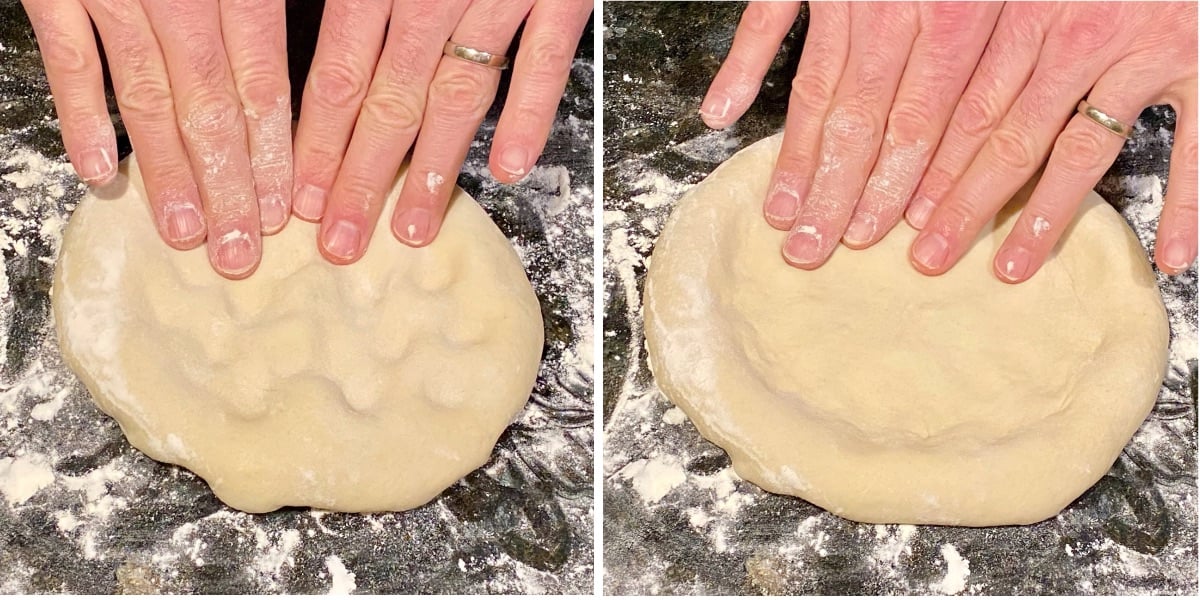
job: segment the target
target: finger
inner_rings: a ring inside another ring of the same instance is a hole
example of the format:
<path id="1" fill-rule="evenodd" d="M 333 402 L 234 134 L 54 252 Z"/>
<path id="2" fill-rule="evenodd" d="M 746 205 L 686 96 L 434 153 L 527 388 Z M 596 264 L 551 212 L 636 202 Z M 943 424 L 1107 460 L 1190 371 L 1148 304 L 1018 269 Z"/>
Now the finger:
<path id="1" fill-rule="evenodd" d="M 116 142 L 104 95 L 102 70 L 89 16 L 81 5 L 72 1 L 40 0 L 23 0 L 37 38 L 39 50 L 43 59 L 67 153 L 79 177 L 91 185 L 102 185 L 112 180 L 116 173 Z"/>
<path id="2" fill-rule="evenodd" d="M 217 272 L 231 279 L 245 278 L 255 270 L 261 258 L 261 226 L 247 146 L 247 134 L 240 103 L 222 42 L 218 6 L 206 3 L 167 3 L 142 0 L 142 4 L 162 49 L 175 101 L 179 129 L 191 159 L 193 174 L 199 186 L 206 213 L 209 259 Z"/>
<path id="3" fill-rule="evenodd" d="M 371 239 L 385 200 L 403 160 L 417 136 L 425 106 L 425 95 L 441 57 L 443 47 L 469 2 L 465 0 L 427 0 L 423 3 L 406 2 L 398 4 L 393 14 L 383 52 L 357 120 L 349 146 L 332 188 L 322 221 L 322 241 L 319 246 L 325 258 L 337 264 L 347 264 L 360 258 Z"/>
<path id="4" fill-rule="evenodd" d="M 85 4 L 110 55 L 122 57 L 109 64 L 116 99 L 137 158 L 154 219 L 161 237 L 175 249 L 192 249 L 204 241 L 206 230 L 203 205 L 186 149 L 180 135 L 165 63 L 149 22 L 137 0 L 86 0 Z"/>
<path id="5" fill-rule="evenodd" d="M 1030 198 L 996 255 L 993 266 L 995 274 L 1004 282 L 1021 283 L 1033 276 L 1042 265 L 1073 218 L 1081 202 L 1113 163 L 1125 142 L 1124 136 L 1114 133 L 1082 114 L 1077 113 L 1057 138 L 1044 172 Z M 1107 114 L 1127 124 L 1132 124 L 1143 107 L 1149 104 L 1149 99 L 1132 92 L 1127 74 L 1110 72 L 1099 81 L 1088 96 L 1088 101 Z"/>
<path id="6" fill-rule="evenodd" d="M 429 89 L 428 106 L 413 153 L 413 157 L 391 223 L 393 234 L 404 243 L 416 247 L 427 245 L 436 237 L 457 175 L 475 133 L 495 96 L 499 78 L 499 70 L 453 57 L 442 57 Z M 476 0 L 466 12 L 450 39 L 456 43 L 494 54 L 503 54 L 531 5 L 531 1 Z"/>
<path id="7" fill-rule="evenodd" d="M 252 0 L 220 0 L 222 33 L 247 127 L 252 171 L 263 233 L 270 234 L 280 231 L 286 223 L 290 213 L 292 176 L 290 87 L 286 55 L 287 45 L 283 2 Z"/>
<path id="8" fill-rule="evenodd" d="M 926 170 L 905 213 L 905 218 L 913 228 L 923 229 L 937 206 L 941 204 L 983 146 L 988 137 L 1011 107 L 1034 71 L 1045 35 L 1040 20 L 1023 13 L 1019 5 L 1006 4 L 999 17 L 981 58 L 955 108 L 932 161 Z"/>
<path id="9" fill-rule="evenodd" d="M 575 51 L 592 10 L 592 1 L 570 0 L 563 2 L 537 2 L 530 13 L 515 60 L 511 84 L 496 130 L 488 167 L 495 178 L 504 183 L 514 183 L 526 175 L 541 153 L 553 123 L 568 80 Z"/>
<path id="10" fill-rule="evenodd" d="M 305 87 L 293 148 L 293 213 L 299 218 L 312 221 L 321 219 L 330 190 L 336 178 L 373 71 L 379 57 L 391 8 L 389 2 L 358 2 L 350 0 L 330 0 L 325 6 L 314 56 Z"/>
<path id="11" fill-rule="evenodd" d="M 893 102 L 906 61 L 917 33 L 916 6 L 907 4 L 855 6 L 851 13 L 851 40 L 870 40 L 868 47 L 856 48 L 853 41 L 846 69 L 823 129 L 820 154 L 821 163 L 814 177 L 810 191 L 799 211 L 782 249 L 783 258 L 793 266 L 808 269 L 816 268 L 827 260 L 843 235 L 855 205 L 863 192 L 869 171 L 878 154 L 888 110 Z"/>
<path id="12" fill-rule="evenodd" d="M 810 22 L 796 74 L 792 82 L 784 135 L 763 208 L 765 220 L 774 228 L 789 230 L 808 191 L 817 168 L 823 126 L 848 57 L 850 34 L 850 13 L 846 3 L 811 3 L 810 8 Z"/>
<path id="13" fill-rule="evenodd" d="M 937 208 L 909 250 L 913 265 L 927 275 L 941 274 L 953 266 L 969 247 L 981 229 L 1039 168 L 1049 152 L 1057 134 L 1063 130 L 1079 102 L 1110 64 L 1103 52 L 1103 44 L 1089 44 L 1075 36 L 1069 39 L 1048 39 L 1035 71 L 1010 110 L 988 137 L 979 153 L 944 201 Z"/>
<path id="14" fill-rule="evenodd" d="M 1177 115 L 1174 142 L 1171 152 L 1169 178 L 1163 210 L 1157 232 L 1155 262 L 1163 272 L 1173 275 L 1183 272 L 1192 264 L 1197 255 L 1197 105 L 1194 79 L 1190 87 L 1181 93 L 1183 100 L 1173 102 Z"/>
<path id="15" fill-rule="evenodd" d="M 731 48 L 709 88 L 700 110 L 701 117 L 708 126 L 717 129 L 723 129 L 737 120 L 750 107 L 760 88 L 762 81 L 779 50 L 782 42 L 799 14 L 801 2 L 750 2 L 742 15 L 734 36 Z"/>
<path id="16" fill-rule="evenodd" d="M 899 85 L 895 100 L 889 113 L 881 150 L 842 241 L 851 248 L 866 248 L 886 235 L 899 220 L 927 166 L 953 112 L 955 99 L 960 96 L 982 52 L 1002 5 L 998 3 L 948 3 L 922 6 L 920 10 L 920 29 Z"/>

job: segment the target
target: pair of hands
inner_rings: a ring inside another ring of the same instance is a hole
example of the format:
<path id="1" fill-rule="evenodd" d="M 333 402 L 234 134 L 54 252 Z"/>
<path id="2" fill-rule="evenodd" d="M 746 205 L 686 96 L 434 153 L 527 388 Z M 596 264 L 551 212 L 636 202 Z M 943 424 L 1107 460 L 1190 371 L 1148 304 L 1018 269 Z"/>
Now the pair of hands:
<path id="1" fill-rule="evenodd" d="M 1178 114 L 1168 188 L 1158 229 L 1155 260 L 1161 270 L 1172 275 L 1187 269 L 1197 255 L 1197 7 L 1195 3 L 870 3 L 812 2 L 806 42 L 792 86 L 784 138 L 763 211 L 770 225 L 790 232 L 781 251 L 786 262 L 808 270 L 824 264 L 839 243 L 858 250 L 878 242 L 904 217 L 919 233 L 909 252 L 915 269 L 930 276 L 946 272 L 965 254 L 980 231 L 1047 159 L 1044 175 L 994 260 L 995 276 L 1011 284 L 1027 280 L 1041 267 L 1080 204 L 1119 154 L 1125 139 L 1075 111 L 1081 98 L 1129 126 L 1147 105 L 1169 103 Z M 730 51 L 702 103 L 701 116 L 710 127 L 727 128 L 747 110 L 800 8 L 800 2 L 752 2 L 743 14 Z"/>
<path id="2" fill-rule="evenodd" d="M 156 225 L 165 242 L 177 249 L 193 249 L 206 241 L 210 261 L 218 273 L 234 280 L 250 276 L 262 258 L 262 236 L 279 232 L 292 216 L 321 223 L 318 246 L 327 260 L 341 265 L 357 261 L 365 251 L 397 171 L 411 148 L 409 173 L 391 220 L 391 231 L 402 242 L 417 247 L 429 244 L 437 234 L 458 173 L 476 132 L 497 92 L 499 70 L 443 55 L 447 40 L 502 56 L 524 21 L 523 41 L 513 63 L 512 88 L 495 133 L 488 167 L 499 181 L 512 184 L 529 172 L 541 153 L 565 87 L 577 43 L 591 13 L 592 2 L 583 0 L 397 0 L 390 2 L 327 0 L 293 142 L 284 0 L 22 0 L 39 41 L 67 152 L 80 177 L 93 186 L 106 184 L 116 176 L 116 140 L 105 102 L 102 67 L 92 28 L 94 24 L 105 50 L 117 101 L 140 165 Z"/>

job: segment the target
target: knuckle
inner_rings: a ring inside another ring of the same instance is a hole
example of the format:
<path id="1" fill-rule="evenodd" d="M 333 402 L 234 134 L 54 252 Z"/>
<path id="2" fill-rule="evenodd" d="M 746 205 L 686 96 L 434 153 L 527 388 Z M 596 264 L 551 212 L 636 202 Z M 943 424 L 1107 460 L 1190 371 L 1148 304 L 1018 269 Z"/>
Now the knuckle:
<path id="1" fill-rule="evenodd" d="M 879 126 L 875 117 L 870 110 L 858 102 L 845 102 L 833 108 L 826 120 L 824 128 L 825 142 L 841 147 L 851 149 L 870 149 L 878 140 Z"/>
<path id="2" fill-rule="evenodd" d="M 1038 158 L 1027 137 L 1009 128 L 1001 128 L 994 131 L 988 139 L 985 151 L 993 164 L 1001 169 L 1021 173 L 1030 172 L 1037 167 Z"/>
<path id="3" fill-rule="evenodd" d="M 955 112 L 952 121 L 952 125 L 957 131 L 970 137 L 981 137 L 986 135 L 997 127 L 1002 113 L 993 97 L 986 93 L 977 91 L 969 92 L 963 95 Z"/>
<path id="4" fill-rule="evenodd" d="M 361 102 L 364 96 L 367 78 L 357 73 L 347 65 L 339 61 L 329 61 L 318 66 L 310 76 L 310 87 L 313 97 L 331 107 L 340 108 Z"/>
<path id="5" fill-rule="evenodd" d="M 276 74 L 265 72 L 252 72 L 241 75 L 237 79 L 238 93 L 246 113 L 253 118 L 281 108 L 287 103 L 288 87 L 288 82 Z"/>
<path id="6" fill-rule="evenodd" d="M 957 177 L 946 169 L 945 165 L 935 163 L 931 165 L 924 175 L 920 183 L 918 194 L 925 197 L 938 204 L 950 191 L 956 182 Z"/>
<path id="7" fill-rule="evenodd" d="M 1181 185 L 1178 193 L 1169 193 L 1164 208 L 1164 212 L 1174 213 L 1177 217 L 1185 218 L 1184 222 L 1195 224 L 1197 211 L 1197 194 L 1194 179 L 1189 186 L 1185 185 Z M 1173 180 L 1178 184 L 1183 184 L 1177 179 Z"/>
<path id="8" fill-rule="evenodd" d="M 919 104 L 914 102 L 902 101 L 894 105 L 888 119 L 888 133 L 895 144 L 902 146 L 912 146 L 918 144 L 927 132 L 934 131 L 928 115 L 927 104 Z"/>
<path id="9" fill-rule="evenodd" d="M 1114 19 L 1113 11 L 1102 5 L 1093 5 L 1086 10 L 1076 11 L 1075 15 L 1069 19 L 1062 30 L 1063 41 L 1079 56 L 1090 56 L 1104 49 L 1114 38 L 1119 28 L 1116 23 L 1121 22 Z"/>
<path id="10" fill-rule="evenodd" d="M 225 94 L 207 98 L 198 98 L 189 103 L 181 118 L 180 129 L 190 137 L 200 140 L 219 139 L 230 135 L 239 136 L 244 130 L 240 116 L 240 103 Z"/>
<path id="11" fill-rule="evenodd" d="M 115 89 L 118 105 L 130 120 L 147 120 L 165 114 L 172 103 L 172 96 L 166 81 L 159 77 L 146 73 L 142 73 L 133 76 Z"/>
<path id="12" fill-rule="evenodd" d="M 404 135 L 415 134 L 420 127 L 424 108 L 422 99 L 416 95 L 397 90 L 369 94 L 363 103 L 362 108 L 363 113 L 370 119 L 388 130 Z"/>
<path id="13" fill-rule="evenodd" d="M 805 114 L 823 114 L 827 108 L 827 103 L 833 92 L 833 83 L 826 78 L 821 76 L 814 72 L 799 72 L 792 81 L 789 102 L 790 106 L 801 111 Z"/>
<path id="14" fill-rule="evenodd" d="M 775 23 L 779 15 L 776 14 L 775 7 L 768 3 L 751 2 L 742 14 L 741 21 L 745 28 L 746 32 L 755 37 L 769 37 L 777 27 Z"/>
<path id="15" fill-rule="evenodd" d="M 1185 167 L 1190 170 L 1190 181 L 1195 183 L 1196 179 L 1196 166 L 1200 159 L 1200 147 L 1198 147 L 1198 141 L 1195 135 L 1176 136 L 1171 150 L 1172 160 Z M 1188 173 L 1180 173 L 1186 176 Z"/>
<path id="16" fill-rule="evenodd" d="M 366 215 L 371 213 L 372 209 L 380 195 L 379 190 L 368 181 L 360 176 L 348 176 L 338 183 L 339 193 L 335 201 L 342 209 L 338 211 L 343 214 L 350 213 L 360 215 Z"/>
<path id="17" fill-rule="evenodd" d="M 784 145 L 781 150 L 775 163 L 776 177 L 781 180 L 786 180 L 790 187 L 798 189 L 797 185 L 802 182 L 807 182 L 817 167 L 811 158 L 812 153 L 804 152 L 797 148 Z M 807 188 L 807 183 L 803 186 Z"/>
<path id="18" fill-rule="evenodd" d="M 956 235 L 960 232 L 969 231 L 973 229 L 976 222 L 980 220 L 977 216 L 978 212 L 976 208 L 969 200 L 959 198 L 939 205 L 938 209 L 942 233 Z"/>
<path id="19" fill-rule="evenodd" d="M 553 85 L 566 80 L 569 75 L 573 53 L 568 41 L 560 36 L 552 35 L 546 35 L 533 40 L 529 49 L 526 66 L 529 77 L 540 85 L 545 86 Z"/>
<path id="20" fill-rule="evenodd" d="M 1091 123 L 1080 123 L 1080 127 L 1069 127 L 1060 134 L 1054 143 L 1054 154 L 1062 166 L 1075 173 L 1102 175 L 1107 169 L 1107 165 L 1100 158 L 1108 153 L 1107 149 L 1112 135 Z"/>
<path id="21" fill-rule="evenodd" d="M 430 102 L 436 100 L 438 108 L 453 116 L 474 118 L 481 117 L 487 108 L 487 98 L 484 93 L 487 83 L 484 78 L 484 69 L 469 65 L 462 65 L 436 80 L 430 90 Z"/>
<path id="22" fill-rule="evenodd" d="M 98 57 L 91 56 L 75 45 L 56 40 L 48 42 L 39 46 L 45 62 L 61 74 L 70 77 L 88 76 L 99 69 Z"/>
<path id="23" fill-rule="evenodd" d="M 327 189 L 334 181 L 339 171 L 343 155 L 319 149 L 310 144 L 303 149 L 298 148 L 294 158 L 294 181 L 305 181 L 318 185 Z"/>

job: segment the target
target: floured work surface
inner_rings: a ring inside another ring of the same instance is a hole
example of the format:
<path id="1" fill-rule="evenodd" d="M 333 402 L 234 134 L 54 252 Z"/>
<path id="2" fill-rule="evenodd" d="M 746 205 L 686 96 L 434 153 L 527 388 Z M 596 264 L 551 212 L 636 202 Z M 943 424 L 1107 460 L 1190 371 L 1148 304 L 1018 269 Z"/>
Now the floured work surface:
<path id="1" fill-rule="evenodd" d="M 617 594 L 652 593 L 913 593 L 1150 593 L 1196 593 L 1195 397 L 1196 393 L 1196 269 L 1176 278 L 1157 276 L 1171 326 L 1168 372 L 1154 410 L 1104 478 L 1057 517 L 1031 526 L 974 528 L 864 525 L 841 519 L 799 499 L 769 494 L 735 476 L 725 453 L 709 442 L 657 390 L 647 366 L 640 314 L 645 262 L 676 199 L 735 151 L 781 129 L 795 54 L 776 59 L 756 106 L 740 124 L 725 132 L 709 132 L 695 113 L 709 79 L 727 48 L 741 7 L 737 5 L 681 14 L 674 7 L 623 4 L 608 7 L 606 19 L 606 99 L 611 111 L 606 119 L 605 320 L 605 591 Z M 1150 248 L 1162 200 L 1174 116 L 1157 108 L 1145 112 L 1133 138 L 1097 190 L 1127 218 L 1144 246 Z M 652 65 L 639 57 L 662 56 Z"/>
<path id="2" fill-rule="evenodd" d="M 574 64 L 567 95 L 543 159 L 524 182 L 510 189 L 493 182 L 486 171 L 487 153 L 499 110 L 493 109 L 471 149 L 460 184 L 479 201 L 516 248 L 541 303 L 547 344 L 531 401 L 502 436 L 490 462 L 424 506 L 407 512 L 357 515 L 286 509 L 262 515 L 241 514 L 222 505 L 197 476 L 153 461 L 128 445 L 115 422 L 96 410 L 83 387 L 60 360 L 47 298 L 62 226 L 83 192 L 64 158 L 38 55 L 19 3 L 3 1 L 0 8 L 0 242 L 5 261 L 0 290 L 0 341 L 4 341 L 0 386 L 0 592 L 318 593 L 332 590 L 374 593 L 432 592 L 587 593 L 592 587 L 592 290 L 591 283 L 592 129 L 591 46 L 585 43 Z M 300 15 L 288 13 L 293 34 L 306 27 Z"/>

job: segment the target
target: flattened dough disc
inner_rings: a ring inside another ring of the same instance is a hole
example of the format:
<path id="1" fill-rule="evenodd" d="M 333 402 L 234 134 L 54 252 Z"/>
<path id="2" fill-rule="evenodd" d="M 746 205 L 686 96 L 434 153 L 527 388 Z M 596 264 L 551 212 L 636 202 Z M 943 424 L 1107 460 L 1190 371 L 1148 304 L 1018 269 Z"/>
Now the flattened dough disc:
<path id="1" fill-rule="evenodd" d="M 650 363 L 660 389 L 690 417 L 704 436 L 727 450 L 739 475 L 772 492 L 799 496 L 844 517 L 864 522 L 972 525 L 1029 524 L 1054 515 L 1103 476 L 1153 406 L 1165 371 L 1168 327 L 1163 305 L 1142 246 L 1119 214 L 1091 192 L 1074 222 L 1069 226 L 1055 256 L 1027 283 L 1004 285 L 992 275 L 991 263 L 1030 187 L 1023 190 L 955 268 L 939 278 L 920 275 L 908 264 L 907 249 L 916 233 L 903 222 L 876 246 L 861 252 L 839 247 L 825 266 L 810 272 L 786 266 L 779 253 L 784 234 L 766 225 L 760 209 L 781 139 L 777 136 L 757 142 L 728 160 L 680 201 L 655 248 L 646 282 L 645 317 Z"/>
<path id="2" fill-rule="evenodd" d="M 117 420 L 132 444 L 156 460 L 182 465 L 204 478 L 223 502 L 247 512 L 264 512 L 283 506 L 309 506 L 348 512 L 401 510 L 419 506 L 488 459 L 496 440 L 528 398 L 540 364 L 543 330 L 538 301 L 510 243 L 466 192 L 456 189 L 437 242 L 419 251 L 395 241 L 386 224 L 403 178 L 398 178 L 365 258 L 350 266 L 332 266 L 317 254 L 315 225 L 294 219 L 280 234 L 264 238 L 264 258 L 255 275 L 242 281 L 227 281 L 213 272 L 203 247 L 183 253 L 170 249 L 159 239 L 151 220 L 138 167 L 132 158 L 122 165 L 117 198 L 86 197 L 72 216 L 59 257 L 53 291 L 54 314 L 64 358 L 88 387 L 98 406 Z"/>

